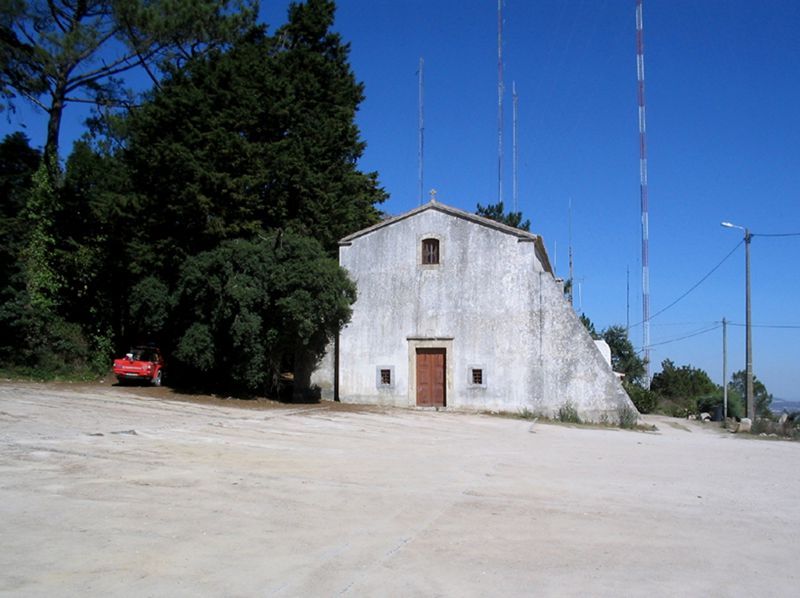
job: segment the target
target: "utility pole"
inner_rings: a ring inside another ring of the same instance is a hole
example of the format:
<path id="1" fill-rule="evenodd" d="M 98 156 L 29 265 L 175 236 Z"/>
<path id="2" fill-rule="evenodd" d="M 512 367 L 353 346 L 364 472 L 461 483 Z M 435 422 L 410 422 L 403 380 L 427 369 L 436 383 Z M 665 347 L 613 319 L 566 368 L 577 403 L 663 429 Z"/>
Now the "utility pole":
<path id="1" fill-rule="evenodd" d="M 751 421 L 755 421 L 755 405 L 753 385 L 752 333 L 751 314 L 751 288 L 750 265 L 750 247 L 752 235 L 747 227 L 745 231 L 744 239 L 745 243 L 746 267 L 746 394 L 747 416 Z"/>
<path id="2" fill-rule="evenodd" d="M 724 418 L 727 421 L 728 413 L 728 396 L 727 373 L 727 321 L 724 316 L 722 320 L 723 336 L 723 370 L 722 374 L 723 380 L 723 396 Z"/>
<path id="3" fill-rule="evenodd" d="M 746 272 L 746 283 L 745 288 L 746 298 L 746 379 L 745 388 L 746 416 L 752 420 L 755 420 L 755 402 L 753 386 L 752 347 L 751 299 L 750 254 L 750 245 L 753 234 L 749 230 L 749 228 L 725 221 L 720 224 L 727 228 L 741 229 L 744 233 Z M 770 236 L 795 236 L 794 232 L 789 234 L 769 235 Z"/>

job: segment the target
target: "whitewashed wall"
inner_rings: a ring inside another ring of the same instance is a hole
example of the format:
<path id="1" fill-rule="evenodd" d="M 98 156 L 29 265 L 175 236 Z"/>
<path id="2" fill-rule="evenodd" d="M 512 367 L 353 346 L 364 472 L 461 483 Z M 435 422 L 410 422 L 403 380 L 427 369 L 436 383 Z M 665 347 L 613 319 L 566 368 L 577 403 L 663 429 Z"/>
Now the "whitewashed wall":
<path id="1" fill-rule="evenodd" d="M 430 207 L 355 238 L 340 247 L 340 262 L 357 284 L 358 294 L 351 321 L 341 332 L 339 344 L 339 397 L 344 402 L 415 406 L 414 365 L 415 348 L 435 346 L 447 348 L 447 408 L 515 412 L 525 408 L 550 416 L 569 400 L 586 419 L 615 418 L 620 406 L 633 406 L 553 278 L 537 256 L 533 236 L 519 236 Z M 440 240 L 440 265 L 421 265 L 421 243 L 426 237 Z M 330 389 L 331 363 L 325 363 L 313 380 Z M 394 383 L 388 388 L 380 388 L 377 371 L 390 367 Z M 475 367 L 483 369 L 484 385 L 471 385 L 470 370 Z"/>

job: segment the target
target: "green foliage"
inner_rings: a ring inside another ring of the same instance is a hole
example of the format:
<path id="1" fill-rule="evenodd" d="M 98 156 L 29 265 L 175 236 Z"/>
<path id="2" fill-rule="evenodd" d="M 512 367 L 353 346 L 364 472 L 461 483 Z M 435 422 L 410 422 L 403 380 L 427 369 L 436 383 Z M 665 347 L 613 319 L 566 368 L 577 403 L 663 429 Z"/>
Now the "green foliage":
<path id="1" fill-rule="evenodd" d="M 557 410 L 557 419 L 562 422 L 569 423 L 574 423 L 578 424 L 582 423 L 576 408 L 574 404 L 570 401 L 568 401 Z"/>
<path id="2" fill-rule="evenodd" d="M 7 364 L 17 357 L 24 334 L 21 329 L 20 324 L 26 312 L 27 294 L 24 262 L 20 259 L 26 244 L 28 227 L 25 217 L 25 209 L 31 189 L 33 176 L 39 167 L 41 158 L 40 153 L 29 146 L 28 139 L 20 132 L 5 137 L 0 146 L 0 359 Z"/>
<path id="3" fill-rule="evenodd" d="M 114 339 L 128 312 L 127 303 L 131 283 L 137 280 L 129 271 L 126 246 L 133 224 L 126 209 L 127 176 L 121 161 L 113 156 L 96 152 L 85 140 L 75 144 L 66 164 L 64 182 L 59 191 L 60 200 L 56 214 L 55 235 L 57 241 L 54 259 L 63 278 L 61 293 L 63 317 L 80 324 L 89 339 L 110 334 Z"/>
<path id="4" fill-rule="evenodd" d="M 175 356 L 179 360 L 183 375 L 210 384 L 218 384 L 249 392 L 261 392 L 274 389 L 282 364 L 321 357 L 327 343 L 350 317 L 350 305 L 355 299 L 355 287 L 335 261 L 327 257 L 319 244 L 311 239 L 287 233 L 270 235 L 257 242 L 239 240 L 223 242 L 217 249 L 202 253 L 188 260 L 181 271 L 176 296 L 179 339 Z"/>
<path id="5" fill-rule="evenodd" d="M 206 376 L 212 373 L 216 360 L 215 342 L 209 326 L 195 321 L 188 327 L 179 340 L 174 356 L 188 365 L 186 369 L 190 370 L 194 369 Z"/>
<path id="6" fill-rule="evenodd" d="M 160 336 L 165 330 L 172 308 L 172 297 L 168 287 L 161 280 L 149 275 L 133 286 L 129 299 L 130 319 L 135 327 L 135 337 L 152 339 Z"/>
<path id="7" fill-rule="evenodd" d="M 764 384 L 753 374 L 753 391 L 755 399 L 755 413 L 757 417 L 771 417 L 770 407 L 774 396 L 768 392 Z M 732 374 L 732 379 L 729 386 L 729 394 L 734 393 L 741 397 L 744 403 L 746 380 L 746 370 L 740 370 Z"/>
<path id="8" fill-rule="evenodd" d="M 638 412 L 643 414 L 652 413 L 656 408 L 658 404 L 658 395 L 654 392 L 636 384 L 623 380 L 623 386 Z"/>
<path id="9" fill-rule="evenodd" d="M 723 406 L 724 400 L 721 387 L 714 392 L 715 393 L 699 398 L 697 402 L 697 412 L 704 412 L 713 413 L 718 407 Z M 746 416 L 742 397 L 736 392 L 729 388 L 728 397 L 728 406 L 727 413 L 728 417 L 737 418 L 741 418 Z"/>
<path id="10" fill-rule="evenodd" d="M 110 330 L 97 332 L 90 338 L 89 347 L 89 367 L 92 372 L 99 375 L 108 372 L 114 353 L 114 347 L 112 334 Z"/>
<path id="11" fill-rule="evenodd" d="M 630 340 L 624 327 L 619 325 L 615 325 L 607 328 L 602 332 L 602 337 L 610 347 L 611 353 L 612 368 L 616 372 L 624 374 L 627 381 L 634 384 L 641 384 L 645 375 L 645 363 L 637 354 Z"/>
<path id="12" fill-rule="evenodd" d="M 252 24 L 256 11 L 255 5 L 243 1 L 211 0 L 91 0 L 76 2 L 65 0 L 12 0 L 3 3 L 3 34 L 0 38 L 0 56 L 3 60 L 3 74 L 0 80 L 0 94 L 10 103 L 18 96 L 47 112 L 49 120 L 44 155 L 57 161 L 59 133 L 64 106 L 70 101 L 91 102 L 103 107 L 129 105 L 131 97 L 119 78 L 120 74 L 134 68 L 142 68 L 152 78 L 159 67 L 179 66 L 187 57 L 230 40 Z"/>
<path id="13" fill-rule="evenodd" d="M 378 221 L 376 205 L 386 197 L 378 186 L 375 173 L 360 173 L 356 164 L 364 149 L 354 117 L 364 92 L 347 63 L 348 46 L 332 31 L 333 3 L 316 0 L 290 8 L 290 20 L 273 38 L 256 29 L 227 52 L 215 52 L 191 62 L 163 82 L 151 101 L 135 113 L 128 124 L 130 136 L 125 154 L 139 205 L 132 268 L 141 274 L 153 267 L 167 279 L 187 256 L 211 249 L 227 238 L 251 238 L 261 230 L 280 228 L 315 237 L 333 254 L 339 238 Z"/>
<path id="14" fill-rule="evenodd" d="M 662 363 L 662 371 L 654 375 L 651 385 L 651 390 L 670 400 L 679 401 L 690 399 L 696 401 L 705 396 L 713 394 L 717 391 L 717 387 L 711 380 L 705 371 L 688 365 L 677 367 L 670 359 L 665 359 Z"/>
<path id="15" fill-rule="evenodd" d="M 592 338 L 593 339 L 598 340 L 602 338 L 597 332 L 595 326 L 588 316 L 581 313 L 580 320 L 587 330 Z"/>
<path id="16" fill-rule="evenodd" d="M 530 231 L 530 220 L 522 221 L 522 212 L 512 212 L 514 211 L 505 212 L 503 201 L 496 204 L 488 204 L 484 206 L 477 204 L 476 214 L 483 217 L 526 231 Z"/>
<path id="17" fill-rule="evenodd" d="M 23 215 L 23 221 L 28 229 L 27 239 L 21 257 L 24 264 L 26 285 L 29 305 L 33 312 L 45 317 L 52 315 L 58 303 L 57 298 L 61 283 L 52 263 L 52 255 L 55 243 L 53 235 L 54 221 L 54 214 L 57 198 L 48 171 L 43 162 L 33 175 L 31 191 Z"/>

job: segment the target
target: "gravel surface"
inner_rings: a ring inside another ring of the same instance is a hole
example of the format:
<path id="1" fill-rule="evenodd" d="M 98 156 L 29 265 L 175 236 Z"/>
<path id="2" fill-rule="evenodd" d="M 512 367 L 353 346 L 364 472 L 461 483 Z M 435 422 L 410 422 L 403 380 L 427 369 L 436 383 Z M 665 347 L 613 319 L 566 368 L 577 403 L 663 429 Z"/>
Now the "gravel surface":
<path id="1" fill-rule="evenodd" d="M 346 407 L 337 404 L 295 405 L 178 396 L 166 389 L 88 385 L 47 385 L 0 382 L 0 594 L 17 596 L 124 595 L 147 596 L 436 596 L 795 596 L 799 593 L 797 555 L 800 520 L 800 443 L 742 438 L 696 422 L 652 417 L 657 433 L 569 427 L 480 415 Z"/>

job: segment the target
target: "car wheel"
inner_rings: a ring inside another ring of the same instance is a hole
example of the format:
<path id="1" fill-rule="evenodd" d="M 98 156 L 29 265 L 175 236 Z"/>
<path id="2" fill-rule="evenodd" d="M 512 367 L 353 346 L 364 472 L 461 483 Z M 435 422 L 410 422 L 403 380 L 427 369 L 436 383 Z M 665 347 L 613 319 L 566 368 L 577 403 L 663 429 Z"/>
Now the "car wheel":
<path id="1" fill-rule="evenodd" d="M 152 379 L 151 382 L 153 386 L 161 386 L 162 380 L 162 370 L 159 370 L 156 374 Z"/>

